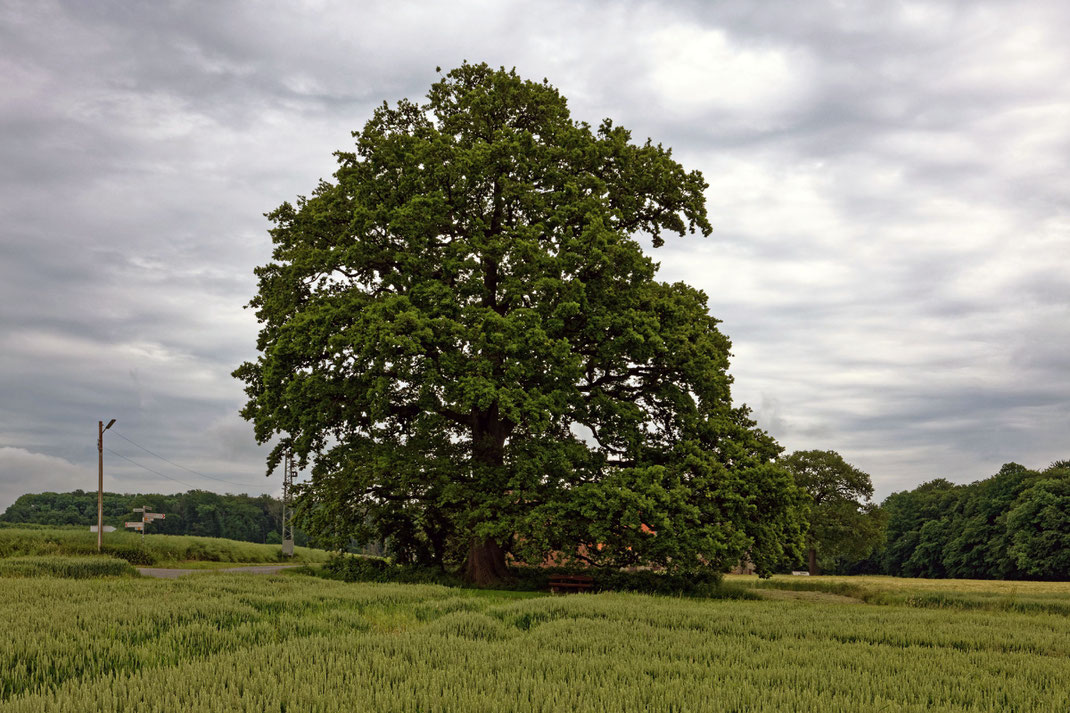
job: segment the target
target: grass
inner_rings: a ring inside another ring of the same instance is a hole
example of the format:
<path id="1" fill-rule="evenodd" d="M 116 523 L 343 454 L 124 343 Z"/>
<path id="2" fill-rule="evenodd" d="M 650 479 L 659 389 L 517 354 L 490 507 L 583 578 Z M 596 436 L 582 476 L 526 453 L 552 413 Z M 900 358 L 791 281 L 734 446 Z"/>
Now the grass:
<path id="1" fill-rule="evenodd" d="M 778 575 L 764 581 L 753 576 L 727 575 L 726 582 L 732 585 L 749 587 L 759 590 L 788 590 L 800 592 L 816 592 L 850 597 L 872 604 L 901 605 L 924 608 L 977 609 L 998 611 L 1045 612 L 1070 616 L 1070 582 L 1050 582 L 899 578 L 886 576 L 836 576 L 802 577 Z"/>
<path id="2" fill-rule="evenodd" d="M 85 531 L 86 526 L 82 525 L 49 525 L 37 523 L 17 523 L 0 520 L 0 529 L 20 529 L 43 530 L 56 530 Z"/>
<path id="3" fill-rule="evenodd" d="M 250 567 L 254 567 L 267 565 L 290 564 L 287 562 L 280 561 L 276 559 L 268 562 L 241 562 L 243 563 L 198 560 L 168 561 L 153 566 L 165 568 L 169 568 L 211 571 Z M 300 564 L 304 567 L 311 567 L 309 565 L 298 562 L 292 564 Z"/>
<path id="4" fill-rule="evenodd" d="M 711 600 L 613 593 L 551 597 L 535 593 L 456 589 L 433 585 L 345 583 L 304 576 L 266 577 L 223 574 L 179 579 L 0 579 L 0 713 L 40 711 L 322 711 L 437 711 L 441 713 L 596 711 L 908 711 L 1065 711 L 1070 695 L 1070 617 L 1048 611 L 918 607 L 904 603 L 847 606 L 822 600 Z M 865 577 L 857 591 L 913 593 L 929 588 L 928 583 L 871 581 Z M 967 584 L 959 591 L 945 583 L 941 594 L 1006 596 L 1006 588 Z M 1068 600 L 1065 585 L 1028 593 Z M 846 586 L 847 582 L 815 577 L 809 585 Z"/>
<path id="5" fill-rule="evenodd" d="M 100 555 L 64 557 L 60 556 L 43 556 L 13 557 L 0 559 L 0 577 L 59 577 L 81 579 L 114 576 L 137 576 L 137 570 L 126 560 Z"/>
<path id="6" fill-rule="evenodd" d="M 104 553 L 140 566 L 187 566 L 191 562 L 260 563 L 279 562 L 281 546 L 243 542 L 219 538 L 150 534 L 144 536 L 130 532 L 114 532 L 104 534 Z M 42 528 L 0 528 L 0 558 L 20 556 L 69 556 L 96 555 L 97 535 L 84 529 Z M 328 552 L 296 546 L 293 562 L 300 563 L 325 562 L 329 556 Z"/>

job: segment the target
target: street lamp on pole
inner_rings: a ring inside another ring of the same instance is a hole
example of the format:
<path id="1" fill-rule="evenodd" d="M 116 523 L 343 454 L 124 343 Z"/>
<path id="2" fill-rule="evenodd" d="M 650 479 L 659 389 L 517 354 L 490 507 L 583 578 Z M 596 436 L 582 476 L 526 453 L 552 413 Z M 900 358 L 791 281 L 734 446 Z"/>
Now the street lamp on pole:
<path id="1" fill-rule="evenodd" d="M 98 506 L 97 545 L 98 553 L 102 551 L 103 517 L 103 432 L 112 427 L 116 420 L 112 418 L 105 427 L 103 421 L 98 421 Z"/>

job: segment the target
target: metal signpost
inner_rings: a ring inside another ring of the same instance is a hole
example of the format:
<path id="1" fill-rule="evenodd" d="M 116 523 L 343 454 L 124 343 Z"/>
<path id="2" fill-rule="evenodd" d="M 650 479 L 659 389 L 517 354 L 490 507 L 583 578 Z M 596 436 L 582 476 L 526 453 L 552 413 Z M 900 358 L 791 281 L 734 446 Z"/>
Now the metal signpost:
<path id="1" fill-rule="evenodd" d="M 142 513 L 142 520 L 139 522 L 125 522 L 125 527 L 136 530 L 140 530 L 143 537 L 145 533 L 146 525 L 157 519 L 164 519 L 166 514 L 154 513 L 148 512 L 148 505 L 140 508 L 134 508 L 133 512 L 138 513 Z"/>

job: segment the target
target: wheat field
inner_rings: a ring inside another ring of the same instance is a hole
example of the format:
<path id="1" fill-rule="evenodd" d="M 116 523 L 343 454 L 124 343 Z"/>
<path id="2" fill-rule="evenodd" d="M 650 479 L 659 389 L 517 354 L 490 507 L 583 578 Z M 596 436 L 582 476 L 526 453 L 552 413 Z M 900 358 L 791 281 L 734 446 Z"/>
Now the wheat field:
<path id="1" fill-rule="evenodd" d="M 0 711 L 436 711 L 440 712 L 565 711 L 1066 711 L 1070 695 L 1070 617 L 1054 612 L 937 607 L 904 603 L 849 605 L 808 601 L 697 600 L 627 594 L 548 596 L 460 590 L 431 585 L 347 584 L 308 577 L 203 574 L 177 580 L 115 579 L 0 579 Z"/>

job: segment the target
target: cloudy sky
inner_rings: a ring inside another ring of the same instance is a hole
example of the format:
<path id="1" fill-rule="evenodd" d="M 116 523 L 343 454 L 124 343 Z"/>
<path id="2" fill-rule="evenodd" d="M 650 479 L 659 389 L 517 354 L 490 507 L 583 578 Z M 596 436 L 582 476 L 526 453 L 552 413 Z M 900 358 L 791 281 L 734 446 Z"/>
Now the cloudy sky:
<path id="1" fill-rule="evenodd" d="M 443 69 L 469 61 L 505 65 L 532 79 L 547 78 L 569 98 L 574 117 L 594 123 L 604 117 L 671 147 L 684 166 L 705 172 L 714 236 L 672 240 L 656 253 L 664 279 L 701 286 L 734 345 L 735 395 L 787 449 L 834 449 L 873 475 L 878 498 L 939 476 L 965 483 L 991 474 L 1009 460 L 1036 467 L 1070 456 L 1070 275 L 1070 6 L 1060 2 L 626 2 L 71 2 L 0 0 L 0 509 L 24 492 L 96 487 L 96 423 L 117 418 L 106 444 L 106 489 L 122 491 L 278 492 L 280 477 L 267 478 L 250 426 L 237 416 L 244 394 L 229 372 L 255 354 L 256 318 L 242 307 L 255 291 L 252 270 L 270 255 L 264 212 L 311 189 L 333 171 L 333 158 L 381 101 L 421 97 Z"/>

